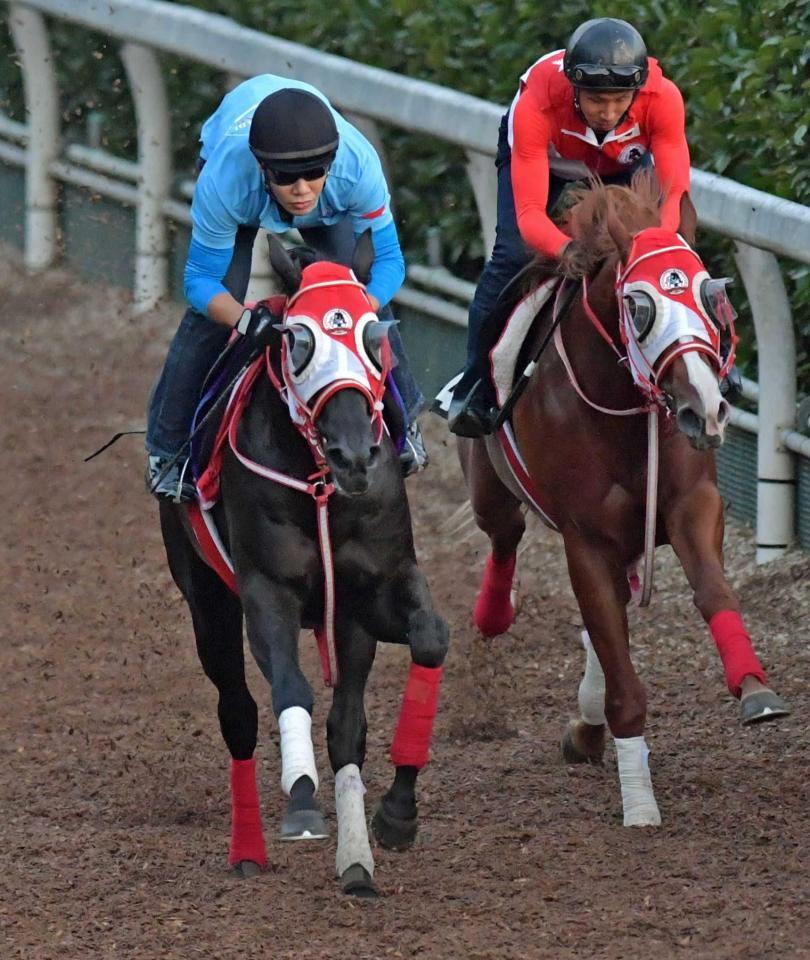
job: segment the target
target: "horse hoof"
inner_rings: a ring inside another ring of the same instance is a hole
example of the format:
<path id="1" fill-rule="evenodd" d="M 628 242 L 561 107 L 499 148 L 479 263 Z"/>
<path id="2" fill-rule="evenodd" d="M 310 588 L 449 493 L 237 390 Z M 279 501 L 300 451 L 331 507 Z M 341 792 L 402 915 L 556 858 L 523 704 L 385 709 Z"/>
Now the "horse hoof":
<path id="1" fill-rule="evenodd" d="M 791 713 L 790 707 L 778 696 L 770 690 L 766 689 L 752 693 L 742 699 L 740 706 L 740 720 L 743 725 L 749 725 L 775 719 L 779 717 L 786 716 Z"/>
<path id="2" fill-rule="evenodd" d="M 301 810 L 285 814 L 282 821 L 280 836 L 282 840 L 319 840 L 329 838 L 328 829 L 321 810 L 313 809 Z"/>
<path id="3" fill-rule="evenodd" d="M 361 864 L 353 864 L 344 871 L 340 879 L 342 891 L 347 894 L 361 898 L 375 898 L 379 897 L 379 892 L 374 884 L 371 876 Z"/>
<path id="4" fill-rule="evenodd" d="M 235 864 L 232 869 L 233 874 L 241 879 L 249 879 L 258 876 L 262 873 L 262 867 L 256 862 L 249 860 L 242 860 Z"/>
<path id="5" fill-rule="evenodd" d="M 376 809 L 372 822 L 372 829 L 375 837 L 382 847 L 399 852 L 406 850 L 412 846 L 417 835 L 418 823 L 417 817 L 410 819 L 401 819 L 393 816 L 385 810 L 384 801 L 381 801 Z"/>
<path id="6" fill-rule="evenodd" d="M 562 737 L 561 744 L 561 750 L 564 761 L 568 764 L 578 764 L 587 763 L 598 765 L 602 764 L 604 751 L 604 733 L 601 737 L 601 743 L 597 744 L 594 753 L 590 754 L 581 752 L 574 743 L 573 731 L 577 725 L 577 721 L 572 721 L 568 725 Z"/>

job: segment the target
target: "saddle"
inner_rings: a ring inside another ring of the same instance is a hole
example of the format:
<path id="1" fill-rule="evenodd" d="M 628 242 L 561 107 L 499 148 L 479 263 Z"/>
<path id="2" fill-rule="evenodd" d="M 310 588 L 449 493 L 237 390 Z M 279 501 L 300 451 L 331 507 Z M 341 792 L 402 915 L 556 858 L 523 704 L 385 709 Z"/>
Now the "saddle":
<path id="1" fill-rule="evenodd" d="M 525 357 L 534 327 L 539 320 L 539 312 L 556 291 L 560 278 L 556 276 L 549 277 L 526 294 L 521 288 L 524 271 L 520 272 L 501 293 L 492 322 L 494 328 L 502 329 L 499 337 L 489 352 L 490 373 L 498 408 L 503 407 L 510 395 L 523 368 Z M 446 420 L 454 389 L 463 374 L 457 374 L 438 393 L 430 409 Z"/>

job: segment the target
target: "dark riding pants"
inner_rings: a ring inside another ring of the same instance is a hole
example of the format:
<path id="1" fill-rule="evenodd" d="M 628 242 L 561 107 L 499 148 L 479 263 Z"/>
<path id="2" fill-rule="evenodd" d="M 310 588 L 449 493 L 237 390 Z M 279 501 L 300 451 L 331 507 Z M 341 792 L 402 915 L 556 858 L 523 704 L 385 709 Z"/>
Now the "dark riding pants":
<path id="1" fill-rule="evenodd" d="M 485 265 L 469 309 L 467 353 L 464 373 L 454 392 L 457 397 L 466 395 L 480 378 L 486 389 L 491 391 L 488 355 L 502 333 L 502 325 L 495 318 L 501 312 L 494 309 L 501 292 L 528 262 L 531 256 L 523 241 L 518 228 L 511 178 L 511 150 L 508 143 L 508 112 L 501 121 L 497 153 L 495 162 L 498 177 L 496 239 L 491 256 Z M 550 174 L 547 211 L 552 211 L 564 190 L 571 182 Z M 628 184 L 636 166 L 626 172 L 615 176 L 602 178 L 605 183 Z"/>
<path id="2" fill-rule="evenodd" d="M 231 331 L 188 306 L 172 341 L 164 367 L 149 398 L 145 447 L 150 454 L 166 458 L 175 456 L 189 437 L 192 421 L 206 374 L 227 344 Z M 349 264 L 354 246 L 354 238 L 349 220 L 334 225 L 300 229 L 304 241 L 332 261 Z M 252 261 L 252 252 L 257 228 L 244 226 L 238 229 L 231 263 L 223 280 L 224 286 L 236 300 L 243 302 L 248 286 Z M 391 373 L 410 419 L 414 419 L 424 404 L 424 398 L 413 378 L 398 330 L 395 326 L 389 329 L 389 340 L 398 364 Z M 394 320 L 390 307 L 386 305 L 379 313 L 381 320 Z"/>

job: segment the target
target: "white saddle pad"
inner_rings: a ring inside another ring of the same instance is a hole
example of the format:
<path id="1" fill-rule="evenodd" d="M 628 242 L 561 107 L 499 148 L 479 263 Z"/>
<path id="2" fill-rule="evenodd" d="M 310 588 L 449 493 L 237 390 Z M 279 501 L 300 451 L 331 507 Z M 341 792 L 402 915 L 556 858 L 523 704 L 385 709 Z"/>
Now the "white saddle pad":
<path id="1" fill-rule="evenodd" d="M 509 317 L 498 341 L 490 352 L 491 373 L 499 407 L 503 405 L 510 393 L 515 379 L 515 370 L 520 350 L 536 315 L 553 293 L 559 280 L 559 277 L 552 277 L 528 294 L 518 302 Z"/>

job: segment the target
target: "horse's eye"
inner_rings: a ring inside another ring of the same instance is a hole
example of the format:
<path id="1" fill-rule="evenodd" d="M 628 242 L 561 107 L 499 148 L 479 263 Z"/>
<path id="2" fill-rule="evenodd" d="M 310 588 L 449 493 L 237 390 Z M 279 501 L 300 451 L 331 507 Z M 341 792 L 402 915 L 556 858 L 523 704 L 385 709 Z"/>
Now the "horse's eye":
<path id="1" fill-rule="evenodd" d="M 288 339 L 288 362 L 293 376 L 299 376 L 311 360 L 315 349 L 315 339 L 312 331 L 305 327 L 300 326 L 287 329 Z"/>
<path id="2" fill-rule="evenodd" d="M 627 311 L 639 342 L 643 341 L 647 336 L 652 328 L 655 318 L 655 304 L 653 300 L 648 294 L 641 291 L 632 291 L 624 296 Z"/>
<path id="3" fill-rule="evenodd" d="M 733 282 L 732 278 L 725 278 L 711 279 L 707 278 L 702 283 L 700 289 L 701 301 L 709 316 L 718 326 L 724 329 L 736 320 L 737 315 L 727 294 L 727 285 Z"/>

